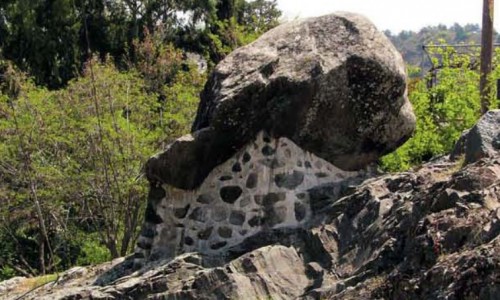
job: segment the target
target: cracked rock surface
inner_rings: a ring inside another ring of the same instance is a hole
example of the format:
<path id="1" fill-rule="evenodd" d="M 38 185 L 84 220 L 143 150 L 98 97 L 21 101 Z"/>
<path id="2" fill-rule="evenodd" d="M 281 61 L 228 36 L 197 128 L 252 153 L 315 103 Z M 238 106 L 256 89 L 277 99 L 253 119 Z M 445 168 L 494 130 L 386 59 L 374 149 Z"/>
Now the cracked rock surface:
<path id="1" fill-rule="evenodd" d="M 444 157 L 408 172 L 384 175 L 369 179 L 360 185 L 346 190 L 344 197 L 328 197 L 329 193 L 335 194 L 326 185 L 314 193 L 323 204 L 315 210 L 315 217 L 309 229 L 300 228 L 290 229 L 283 228 L 251 237 L 232 250 L 226 261 L 215 263 L 196 253 L 183 254 L 168 262 L 157 261 L 137 271 L 132 271 L 130 258 L 78 271 L 80 276 L 70 277 L 53 285 L 48 285 L 27 296 L 28 299 L 497 299 L 500 291 L 500 157 L 486 158 L 463 167 Z M 12 292 L 5 299 L 12 299 L 17 295 Z"/>

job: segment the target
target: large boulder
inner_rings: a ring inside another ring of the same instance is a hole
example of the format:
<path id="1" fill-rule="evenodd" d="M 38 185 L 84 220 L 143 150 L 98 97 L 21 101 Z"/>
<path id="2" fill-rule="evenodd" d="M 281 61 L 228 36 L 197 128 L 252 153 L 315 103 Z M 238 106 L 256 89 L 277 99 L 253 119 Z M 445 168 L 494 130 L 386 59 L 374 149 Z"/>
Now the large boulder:
<path id="1" fill-rule="evenodd" d="M 456 159 L 463 155 L 465 164 L 472 163 L 486 157 L 493 157 L 499 153 L 500 153 L 500 110 L 491 110 L 481 117 L 481 119 L 470 129 L 464 131 L 451 154 L 451 159 Z"/>
<path id="2" fill-rule="evenodd" d="M 194 148 L 184 153 L 193 153 L 188 160 L 195 163 L 186 168 L 185 163 L 174 154 L 176 147 L 171 147 L 163 154 L 152 159 L 146 167 L 148 178 L 184 189 L 193 189 L 200 185 L 211 170 L 228 159 L 245 145 L 253 140 L 259 132 L 265 131 L 274 137 L 286 137 L 303 149 L 316 155 L 342 169 L 351 171 L 360 169 L 396 148 L 409 138 L 415 127 L 415 118 L 406 95 L 406 78 L 404 64 L 400 55 L 384 35 L 364 17 L 349 13 L 340 13 L 286 23 L 270 31 L 251 44 L 236 50 L 218 64 L 209 79 L 201 96 L 201 101 L 193 128 L 193 134 L 183 139 L 182 148 Z M 158 172 L 166 169 L 158 166 L 168 166 L 168 171 Z M 204 128 L 202 136 L 196 132 Z"/>

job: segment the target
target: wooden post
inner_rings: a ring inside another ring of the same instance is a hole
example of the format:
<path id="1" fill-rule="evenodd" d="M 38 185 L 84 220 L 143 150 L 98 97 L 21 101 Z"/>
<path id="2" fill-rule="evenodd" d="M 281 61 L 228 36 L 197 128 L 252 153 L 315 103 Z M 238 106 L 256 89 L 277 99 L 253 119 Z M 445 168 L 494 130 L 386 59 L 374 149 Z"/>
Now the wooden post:
<path id="1" fill-rule="evenodd" d="M 494 8 L 494 0 L 483 0 L 483 13 L 482 28 L 481 51 L 480 97 L 481 99 L 481 115 L 487 112 L 490 106 L 491 86 L 488 82 L 488 77 L 491 72 L 492 68 L 493 42 L 493 30 Z"/>

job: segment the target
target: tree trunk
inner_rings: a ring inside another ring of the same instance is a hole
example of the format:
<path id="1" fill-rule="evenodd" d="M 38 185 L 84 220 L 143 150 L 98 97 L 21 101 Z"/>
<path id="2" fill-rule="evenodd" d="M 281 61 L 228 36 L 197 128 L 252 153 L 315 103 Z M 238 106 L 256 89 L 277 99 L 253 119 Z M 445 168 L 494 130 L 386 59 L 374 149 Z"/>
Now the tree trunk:
<path id="1" fill-rule="evenodd" d="M 41 235 L 39 238 L 39 258 L 40 268 L 42 275 L 45 275 L 46 273 L 45 260 L 44 243 L 44 239 Z"/>
<path id="2" fill-rule="evenodd" d="M 481 115 L 487 112 L 489 108 L 490 104 L 491 92 L 491 84 L 487 81 L 489 80 L 489 76 L 492 70 L 493 39 L 494 0 L 483 0 L 483 18 L 482 29 L 481 52 L 481 70 L 480 85 L 481 107 Z"/>

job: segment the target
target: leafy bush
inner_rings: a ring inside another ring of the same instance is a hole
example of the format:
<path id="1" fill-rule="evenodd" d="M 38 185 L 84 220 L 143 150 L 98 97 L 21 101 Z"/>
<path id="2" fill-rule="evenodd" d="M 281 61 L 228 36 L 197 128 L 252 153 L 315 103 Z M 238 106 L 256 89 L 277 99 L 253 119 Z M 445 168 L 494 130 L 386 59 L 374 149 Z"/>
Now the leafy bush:
<path id="1" fill-rule="evenodd" d="M 103 245 L 99 241 L 98 235 L 94 234 L 83 236 L 83 240 L 80 241 L 81 249 L 81 253 L 76 260 L 76 264 L 80 266 L 93 265 L 105 262 L 110 260 L 111 256 L 109 250 Z"/>
<path id="2" fill-rule="evenodd" d="M 16 274 L 29 275 L 43 274 L 79 263 L 94 263 L 131 253 L 142 222 L 147 184 L 139 179 L 142 166 L 147 159 L 173 139 L 188 132 L 197 107 L 197 96 L 205 82 L 205 76 L 187 63 L 187 68 L 166 70 L 169 79 L 158 80 L 152 91 L 148 75 L 133 69 L 126 72 L 120 72 L 108 61 L 102 63 L 95 59 L 88 62 L 83 77 L 70 81 L 66 89 L 51 91 L 37 86 L 27 79 L 19 80 L 17 97 L 0 94 L 0 178 L 0 242 L 5 246 L 0 254 L 4 274 L 16 269 Z M 158 97 L 157 91 L 166 96 Z"/>
<path id="3" fill-rule="evenodd" d="M 0 281 L 1 281 L 14 277 L 16 274 L 15 270 L 12 268 L 8 266 L 2 266 L 4 267 L 0 268 Z"/>
<path id="4" fill-rule="evenodd" d="M 412 81 L 409 86 L 409 99 L 413 105 L 417 121 L 416 131 L 412 137 L 401 147 L 394 152 L 381 158 L 381 164 L 384 169 L 391 171 L 406 170 L 412 166 L 417 165 L 435 156 L 448 153 L 464 130 L 473 126 L 480 116 L 479 79 L 479 72 L 475 68 L 477 59 L 476 55 L 455 54 L 452 47 L 441 49 L 437 49 L 434 54 L 434 65 L 441 65 L 440 69 L 433 74 L 428 74 L 425 79 Z M 428 85 L 432 79 L 436 84 L 429 88 Z M 493 73 L 492 78 L 497 75 Z"/>

